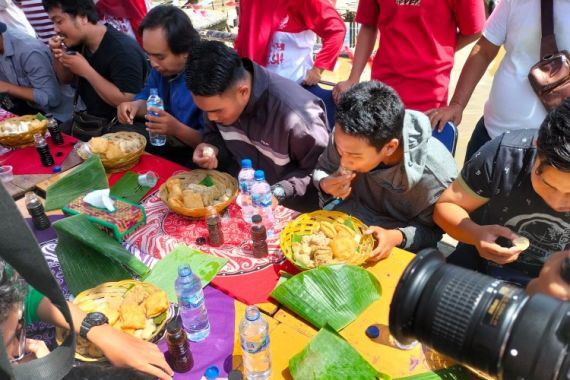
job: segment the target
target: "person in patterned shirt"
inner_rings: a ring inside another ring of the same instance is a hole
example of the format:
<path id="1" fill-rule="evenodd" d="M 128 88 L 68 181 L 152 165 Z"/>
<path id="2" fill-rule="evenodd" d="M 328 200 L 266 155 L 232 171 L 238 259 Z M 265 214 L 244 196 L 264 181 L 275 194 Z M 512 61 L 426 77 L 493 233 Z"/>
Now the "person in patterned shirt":
<path id="1" fill-rule="evenodd" d="M 465 165 L 459 177 L 442 195 L 435 206 L 434 220 L 445 231 L 460 242 L 455 252 L 450 255 L 448 262 L 484 272 L 493 276 L 524 285 L 532 278 L 537 277 L 544 264 L 553 253 L 570 249 L 570 98 L 549 113 L 538 130 L 524 130 L 507 132 L 486 143 Z M 527 238 L 531 244 L 527 247 L 521 246 L 512 240 L 522 236 Z"/>

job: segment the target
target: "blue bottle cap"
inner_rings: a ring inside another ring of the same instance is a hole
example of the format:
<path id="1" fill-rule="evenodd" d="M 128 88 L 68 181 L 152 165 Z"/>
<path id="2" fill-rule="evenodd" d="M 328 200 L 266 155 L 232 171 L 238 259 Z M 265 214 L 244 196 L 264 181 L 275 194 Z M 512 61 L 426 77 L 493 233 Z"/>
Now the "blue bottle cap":
<path id="1" fill-rule="evenodd" d="M 57 173 L 61 172 L 62 168 L 61 170 L 61 166 L 54 166 L 52 169 L 52 171 L 53 173 Z"/>
<path id="2" fill-rule="evenodd" d="M 252 163 L 251 159 L 242 159 L 241 162 L 241 167 L 245 169 L 249 169 L 252 168 Z"/>
<path id="3" fill-rule="evenodd" d="M 263 170 L 256 170 L 254 174 L 254 179 L 257 180 L 265 180 L 265 175 Z"/>
<path id="4" fill-rule="evenodd" d="M 367 336 L 371 339 L 375 339 L 375 338 L 379 337 L 380 333 L 380 329 L 376 326 L 374 325 L 372 325 L 368 327 L 365 332 Z"/>
<path id="5" fill-rule="evenodd" d="M 217 366 L 211 366 L 207 368 L 204 374 L 204 375 L 208 380 L 212 380 L 216 379 L 219 375 L 219 371 L 220 372 Z"/>

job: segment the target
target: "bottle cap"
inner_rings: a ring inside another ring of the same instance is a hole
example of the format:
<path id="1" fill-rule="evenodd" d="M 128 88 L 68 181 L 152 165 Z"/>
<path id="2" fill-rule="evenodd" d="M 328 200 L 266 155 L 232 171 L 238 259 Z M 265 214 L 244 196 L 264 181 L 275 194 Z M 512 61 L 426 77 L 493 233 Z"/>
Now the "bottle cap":
<path id="1" fill-rule="evenodd" d="M 247 306 L 245 313 L 245 318 L 249 321 L 255 321 L 259 319 L 260 317 L 260 313 L 259 309 L 255 306 L 253 305 L 249 305 L 251 306 Z"/>
<path id="2" fill-rule="evenodd" d="M 251 159 L 245 159 L 241 160 L 241 167 L 245 169 L 249 169 L 252 168 L 252 163 Z"/>
<path id="3" fill-rule="evenodd" d="M 263 170 L 256 170 L 254 174 L 254 179 L 257 180 L 265 180 L 265 175 Z"/>
<path id="4" fill-rule="evenodd" d="M 257 214 L 252 216 L 252 222 L 254 223 L 258 223 L 262 222 L 262 217 L 259 215 Z"/>
<path id="5" fill-rule="evenodd" d="M 187 264 L 183 264 L 179 266 L 178 270 L 178 274 L 181 276 L 188 276 L 192 274 L 192 270 L 190 266 Z"/>
<path id="6" fill-rule="evenodd" d="M 213 380 L 217 378 L 220 372 L 217 366 L 211 366 L 207 368 L 204 374 L 205 378 L 209 380 Z"/>
<path id="7" fill-rule="evenodd" d="M 380 330 L 377 326 L 373 325 L 372 325 L 368 327 L 365 332 L 366 334 L 370 339 L 374 339 L 379 337 L 380 335 Z"/>
<path id="8" fill-rule="evenodd" d="M 56 173 L 60 173 L 62 169 L 61 170 L 61 166 L 55 166 L 52 168 L 52 172 Z"/>
<path id="9" fill-rule="evenodd" d="M 177 318 L 174 318 L 167 323 L 166 329 L 168 333 L 173 334 L 180 330 L 180 324 Z"/>

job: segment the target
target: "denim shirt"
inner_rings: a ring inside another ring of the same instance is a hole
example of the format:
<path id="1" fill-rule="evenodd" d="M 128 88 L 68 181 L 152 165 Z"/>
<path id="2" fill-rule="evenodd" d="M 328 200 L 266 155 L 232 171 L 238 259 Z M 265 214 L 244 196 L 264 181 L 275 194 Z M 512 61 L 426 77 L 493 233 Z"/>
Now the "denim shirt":
<path id="1" fill-rule="evenodd" d="M 32 88 L 34 101 L 31 105 L 45 112 L 52 113 L 59 121 L 66 121 L 70 119 L 73 105 L 72 100 L 73 93 L 68 86 L 61 86 L 58 81 L 52 63 L 51 55 L 47 46 L 39 40 L 17 32 L 6 31 L 2 34 L 4 46 L 4 53 L 0 55 L 0 80 L 22 87 Z"/>
<path id="2" fill-rule="evenodd" d="M 186 85 L 184 73 L 180 73 L 173 78 L 169 79 L 163 76 L 152 68 L 142 91 L 135 96 L 135 100 L 145 100 L 149 97 L 151 88 L 158 88 L 158 94 L 163 100 L 165 104 L 165 110 L 173 116 L 179 121 L 196 130 L 202 130 L 204 123 L 203 112 L 197 108 L 193 101 L 191 94 Z M 166 88 L 168 80 L 170 83 L 170 94 L 169 99 L 165 99 L 167 91 Z"/>

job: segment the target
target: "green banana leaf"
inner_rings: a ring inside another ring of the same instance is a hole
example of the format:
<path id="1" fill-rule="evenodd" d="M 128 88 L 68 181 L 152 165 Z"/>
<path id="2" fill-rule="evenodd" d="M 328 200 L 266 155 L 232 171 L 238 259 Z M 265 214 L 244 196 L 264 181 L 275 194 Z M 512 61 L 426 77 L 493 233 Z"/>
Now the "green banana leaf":
<path id="1" fill-rule="evenodd" d="M 472 378 L 472 374 L 464 367 L 457 365 L 448 368 L 436 370 L 432 372 L 428 372 L 420 374 L 397 378 L 396 380 L 468 380 Z"/>
<path id="2" fill-rule="evenodd" d="M 138 203 L 148 192 L 152 188 L 145 186 L 139 185 L 138 180 L 139 173 L 130 172 L 126 172 L 110 189 L 110 195 L 124 199 L 130 201 L 134 203 Z"/>
<path id="3" fill-rule="evenodd" d="M 373 302 L 379 299 L 381 294 L 381 287 L 379 282 L 372 274 L 360 267 L 341 264 L 323 266 L 300 273 L 280 284 L 271 292 L 271 297 L 291 310 L 316 327 L 321 328 L 327 325 L 331 326 L 335 331 L 339 331 L 350 323 Z"/>
<path id="4" fill-rule="evenodd" d="M 302 351 L 289 360 L 289 369 L 293 379 L 306 380 L 333 380 L 344 379 L 359 380 L 390 379 L 390 377 L 377 371 L 347 342 L 335 332 L 327 326 L 319 331 L 319 332 Z"/>
<path id="5" fill-rule="evenodd" d="M 76 215 L 56 221 L 53 225 L 58 235 L 58 243 L 56 251 L 66 282 L 71 293 L 76 295 L 85 289 L 89 289 L 105 282 L 129 279 L 133 277 L 131 272 L 140 277 L 145 276 L 150 269 L 126 250 L 114 239 L 91 223 L 85 215 Z"/>
<path id="6" fill-rule="evenodd" d="M 108 188 L 109 186 L 105 170 L 98 155 L 93 155 L 83 163 L 77 167 L 71 172 L 47 188 L 46 197 L 45 209 L 48 210 L 60 209 L 64 207 L 82 194 L 89 191 Z"/>
<path id="7" fill-rule="evenodd" d="M 226 264 L 228 260 L 204 253 L 181 244 L 176 246 L 169 254 L 155 264 L 151 271 L 144 280 L 157 286 L 166 292 L 171 302 L 177 302 L 177 298 L 175 290 L 174 283 L 178 275 L 178 267 L 182 264 L 188 264 L 194 273 L 201 279 L 202 287 L 206 286 L 216 275 L 219 271 Z"/>

